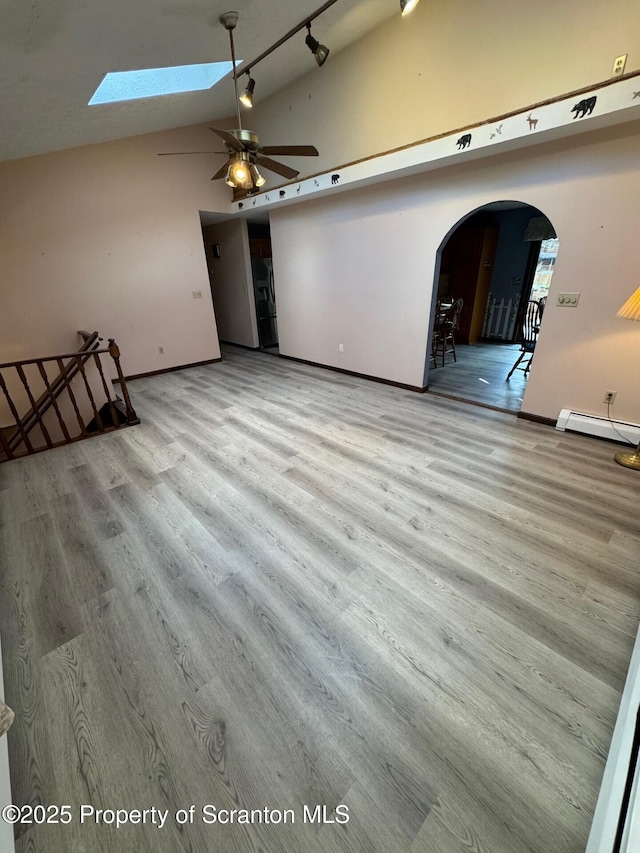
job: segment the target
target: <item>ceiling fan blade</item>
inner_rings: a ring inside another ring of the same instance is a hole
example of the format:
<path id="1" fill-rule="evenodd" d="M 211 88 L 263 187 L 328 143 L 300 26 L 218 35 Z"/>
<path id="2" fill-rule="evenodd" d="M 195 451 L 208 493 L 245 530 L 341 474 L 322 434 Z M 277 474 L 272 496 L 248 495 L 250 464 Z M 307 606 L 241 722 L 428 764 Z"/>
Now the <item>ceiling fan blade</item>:
<path id="1" fill-rule="evenodd" d="M 217 180 L 222 178 L 226 175 L 228 168 L 228 163 L 225 163 L 214 175 L 211 179 L 212 181 Z"/>
<path id="2" fill-rule="evenodd" d="M 291 179 L 295 178 L 300 172 L 267 157 L 258 156 L 257 160 L 257 164 L 286 178 Z"/>
<path id="3" fill-rule="evenodd" d="M 179 155 L 202 154 L 222 154 L 226 155 L 229 153 L 226 151 L 190 151 L 186 152 L 159 152 L 156 156 L 175 156 Z"/>
<path id="4" fill-rule="evenodd" d="M 264 146 L 259 150 L 266 155 L 279 155 L 302 156 L 319 156 L 319 152 L 314 146 L 308 145 L 294 145 L 290 146 Z"/>
<path id="5" fill-rule="evenodd" d="M 211 127 L 209 129 L 216 134 L 231 148 L 238 151 L 244 151 L 244 146 L 229 130 Z"/>

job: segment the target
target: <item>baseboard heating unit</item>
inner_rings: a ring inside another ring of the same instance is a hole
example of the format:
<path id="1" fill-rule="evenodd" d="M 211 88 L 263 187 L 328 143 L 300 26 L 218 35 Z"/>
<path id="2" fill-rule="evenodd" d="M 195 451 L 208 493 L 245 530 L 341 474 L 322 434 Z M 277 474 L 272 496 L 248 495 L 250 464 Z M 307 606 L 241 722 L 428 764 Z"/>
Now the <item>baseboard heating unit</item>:
<path id="1" fill-rule="evenodd" d="M 586 413 L 577 412 L 567 409 L 562 409 L 557 420 L 556 429 L 581 433 L 623 443 L 625 439 L 631 444 L 637 444 L 640 440 L 640 425 L 621 421 L 611 420 L 607 418 Z"/>

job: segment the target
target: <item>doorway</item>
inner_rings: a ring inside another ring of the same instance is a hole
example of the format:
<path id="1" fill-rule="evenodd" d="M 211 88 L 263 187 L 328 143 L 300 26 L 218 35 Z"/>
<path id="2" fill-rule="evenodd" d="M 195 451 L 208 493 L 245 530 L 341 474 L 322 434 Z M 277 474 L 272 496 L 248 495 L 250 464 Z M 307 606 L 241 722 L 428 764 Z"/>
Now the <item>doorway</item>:
<path id="1" fill-rule="evenodd" d="M 279 354 L 279 345 L 277 321 L 277 312 L 270 231 L 269 225 L 265 223 L 248 222 L 248 228 L 252 275 L 259 341 L 259 348 L 265 352 L 272 354 Z"/>
<path id="2" fill-rule="evenodd" d="M 430 326 L 428 367 L 426 381 L 429 391 L 512 412 L 520 412 L 528 376 L 523 370 L 516 370 L 508 381 L 507 376 L 521 352 L 523 322 L 529 300 L 546 298 L 558 250 L 557 236 L 548 218 L 538 209 L 518 201 L 497 201 L 472 211 L 455 225 L 443 241 L 436 255 L 436 276 Z M 442 309 L 460 299 L 464 302 L 454 334 L 455 357 L 450 344 L 444 357 L 440 351 L 433 358 L 434 331 L 446 316 Z"/>

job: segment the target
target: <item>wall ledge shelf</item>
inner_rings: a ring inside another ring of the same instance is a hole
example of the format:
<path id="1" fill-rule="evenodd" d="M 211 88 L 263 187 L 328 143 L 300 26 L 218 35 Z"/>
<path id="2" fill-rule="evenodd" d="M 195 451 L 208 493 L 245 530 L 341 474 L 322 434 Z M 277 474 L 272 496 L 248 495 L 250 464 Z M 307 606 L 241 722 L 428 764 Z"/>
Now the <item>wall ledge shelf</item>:
<path id="1" fill-rule="evenodd" d="M 454 130 L 410 145 L 338 167 L 330 171 L 273 188 L 231 203 L 231 213 L 245 214 L 254 210 L 269 210 L 307 200 L 422 173 L 459 163 L 463 163 L 570 137 L 640 119 L 640 70 L 619 79 L 614 79 L 521 109 L 517 112 L 491 119 L 476 125 Z"/>

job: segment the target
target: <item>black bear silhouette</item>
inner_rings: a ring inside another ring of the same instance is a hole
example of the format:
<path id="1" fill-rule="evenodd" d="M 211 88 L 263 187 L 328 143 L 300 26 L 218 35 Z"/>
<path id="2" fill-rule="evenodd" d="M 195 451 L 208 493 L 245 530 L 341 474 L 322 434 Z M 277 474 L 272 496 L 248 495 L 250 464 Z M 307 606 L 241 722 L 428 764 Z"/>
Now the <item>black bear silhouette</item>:
<path id="1" fill-rule="evenodd" d="M 469 132 L 460 137 L 456 143 L 459 150 L 467 148 L 471 142 L 472 136 Z"/>
<path id="2" fill-rule="evenodd" d="M 597 100 L 597 96 L 593 96 L 587 99 L 583 99 L 574 106 L 571 111 L 575 113 L 574 119 L 579 117 L 581 118 L 592 113 Z"/>
<path id="3" fill-rule="evenodd" d="M 337 172 L 336 174 L 332 174 L 331 179 L 332 186 L 333 185 L 338 184 L 340 179 L 340 176 Z"/>

